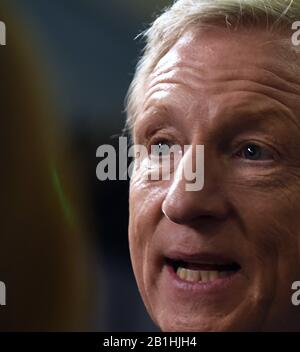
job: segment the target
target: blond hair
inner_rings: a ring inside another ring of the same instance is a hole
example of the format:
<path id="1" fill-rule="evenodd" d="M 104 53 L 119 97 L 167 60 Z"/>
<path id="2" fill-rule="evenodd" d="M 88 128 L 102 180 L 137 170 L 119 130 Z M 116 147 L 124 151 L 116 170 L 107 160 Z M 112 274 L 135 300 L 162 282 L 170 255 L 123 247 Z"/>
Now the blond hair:
<path id="1" fill-rule="evenodd" d="M 214 25 L 227 28 L 233 30 L 237 30 L 241 27 L 258 27 L 270 31 L 290 30 L 292 34 L 292 24 L 296 21 L 300 21 L 300 0 L 192 0 L 178 0 L 170 7 L 165 10 L 154 22 L 149 29 L 141 34 L 145 39 L 146 43 L 142 57 L 139 62 L 132 82 L 129 89 L 126 100 L 127 122 L 127 128 L 131 130 L 139 113 L 139 109 L 142 99 L 141 95 L 144 89 L 147 78 L 159 61 L 170 49 L 188 28 L 195 27 L 200 28 L 209 25 Z M 292 46 L 292 42 L 290 38 L 282 41 Z M 299 47 L 294 47 L 295 50 L 299 51 Z"/>

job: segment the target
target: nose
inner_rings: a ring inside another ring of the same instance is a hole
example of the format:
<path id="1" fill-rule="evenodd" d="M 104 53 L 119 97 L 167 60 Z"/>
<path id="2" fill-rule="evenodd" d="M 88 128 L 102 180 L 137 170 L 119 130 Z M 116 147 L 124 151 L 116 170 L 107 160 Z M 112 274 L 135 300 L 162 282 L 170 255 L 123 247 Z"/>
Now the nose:
<path id="1" fill-rule="evenodd" d="M 200 190 L 187 191 L 187 179 L 182 175 L 182 167 L 177 168 L 173 181 L 162 204 L 162 211 L 168 220 L 178 224 L 186 224 L 204 219 L 224 220 L 228 215 L 230 207 L 226 198 L 226 193 L 224 189 L 222 189 L 223 176 L 221 168 L 218 164 L 215 157 L 205 155 L 204 174 L 204 187 Z M 191 152 L 189 156 L 186 160 L 186 162 L 191 162 L 190 158 L 194 158 Z"/>

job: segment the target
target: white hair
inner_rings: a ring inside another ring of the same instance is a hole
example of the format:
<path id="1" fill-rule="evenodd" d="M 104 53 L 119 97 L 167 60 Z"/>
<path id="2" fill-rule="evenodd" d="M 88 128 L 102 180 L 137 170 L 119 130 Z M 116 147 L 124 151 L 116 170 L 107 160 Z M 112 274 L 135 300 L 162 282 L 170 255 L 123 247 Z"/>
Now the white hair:
<path id="1" fill-rule="evenodd" d="M 199 28 L 209 25 L 213 25 L 230 29 L 237 30 L 241 27 L 258 27 L 268 31 L 290 30 L 291 34 L 292 24 L 296 21 L 300 21 L 300 0 L 193 0 L 178 0 L 171 6 L 164 11 L 154 22 L 149 29 L 142 33 L 146 43 L 142 57 L 139 62 L 132 82 L 129 89 L 126 100 L 127 120 L 127 129 L 132 130 L 142 104 L 146 81 L 158 62 L 171 48 L 183 34 L 186 30 L 196 26 Z M 291 38 L 286 38 L 285 42 L 292 46 Z M 293 48 L 299 52 L 299 47 L 294 47 Z"/>

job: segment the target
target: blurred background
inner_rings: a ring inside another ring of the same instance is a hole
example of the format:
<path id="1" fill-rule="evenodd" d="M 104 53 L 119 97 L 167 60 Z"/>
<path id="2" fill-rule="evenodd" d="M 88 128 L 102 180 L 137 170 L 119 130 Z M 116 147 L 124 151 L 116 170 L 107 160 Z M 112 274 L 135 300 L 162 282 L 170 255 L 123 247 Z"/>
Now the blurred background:
<path id="1" fill-rule="evenodd" d="M 2 107 L 1 150 L 2 173 L 1 180 L 1 235 L 0 281 L 5 281 L 7 288 L 7 305 L 0 308 L 0 330 L 59 330 L 122 331 L 156 331 L 145 310 L 137 289 L 130 262 L 127 236 L 128 214 L 128 181 L 98 181 L 96 177 L 96 149 L 103 144 L 117 145 L 125 122 L 124 101 L 142 46 L 141 40 L 133 40 L 169 1 L 161 0 L 50 0 L 0 0 L 0 19 L 7 25 L 7 46 L 0 46 Z"/>

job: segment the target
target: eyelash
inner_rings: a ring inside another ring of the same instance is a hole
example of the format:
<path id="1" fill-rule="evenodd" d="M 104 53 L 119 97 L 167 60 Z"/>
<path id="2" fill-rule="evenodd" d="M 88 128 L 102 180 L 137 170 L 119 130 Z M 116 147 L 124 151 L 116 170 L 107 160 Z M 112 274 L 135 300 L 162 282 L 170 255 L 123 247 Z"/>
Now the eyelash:
<path id="1" fill-rule="evenodd" d="M 277 159 L 278 157 L 278 153 L 273 147 L 254 140 L 248 140 L 238 144 L 240 145 L 234 149 L 233 157 L 238 158 L 240 158 L 249 162 L 271 162 Z M 248 159 L 240 155 L 242 154 L 246 147 L 250 147 L 251 146 L 259 147 L 263 154 L 264 152 L 270 155 L 270 157 L 264 158 L 266 159 L 254 160 Z"/>
<path id="2" fill-rule="evenodd" d="M 276 160 L 280 155 L 278 151 L 272 146 L 263 142 L 255 140 L 248 139 L 234 144 L 236 145 L 231 149 L 235 151 L 231 155 L 235 158 L 239 158 L 244 160 L 247 162 L 261 162 L 259 163 L 266 162 L 271 162 Z M 168 133 L 160 130 L 157 130 L 152 133 L 146 139 L 146 146 L 149 153 L 151 153 L 151 146 L 156 145 L 163 144 L 167 144 L 171 147 L 173 145 L 179 144 L 174 136 L 172 136 Z M 258 160 L 251 160 L 244 157 L 239 156 L 238 153 L 242 153 L 244 148 L 251 145 L 260 148 L 264 152 L 270 155 L 270 158 Z"/>
<path id="3" fill-rule="evenodd" d="M 151 151 L 151 146 L 155 145 L 159 145 L 160 143 L 165 144 L 171 145 L 175 145 L 175 138 L 173 137 L 167 136 L 162 134 L 160 135 L 156 134 L 158 135 L 156 135 L 152 137 L 148 137 L 146 141 L 146 146 L 148 151 Z"/>

